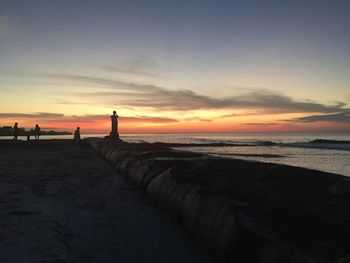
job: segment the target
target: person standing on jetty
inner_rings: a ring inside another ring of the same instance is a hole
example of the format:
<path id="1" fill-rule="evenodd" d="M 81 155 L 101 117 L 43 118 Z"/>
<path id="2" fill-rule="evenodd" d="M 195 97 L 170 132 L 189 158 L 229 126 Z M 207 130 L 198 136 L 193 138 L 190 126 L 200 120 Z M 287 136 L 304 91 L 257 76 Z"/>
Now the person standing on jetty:
<path id="1" fill-rule="evenodd" d="M 17 140 L 18 138 L 19 131 L 18 124 L 19 123 L 15 122 L 13 130 L 14 137 L 13 140 Z"/>
<path id="2" fill-rule="evenodd" d="M 110 134 L 110 139 L 115 140 L 119 140 L 118 125 L 118 120 L 119 116 L 118 116 L 116 111 L 114 109 L 113 114 L 112 116 L 111 114 L 111 122 L 112 130 Z"/>
<path id="3" fill-rule="evenodd" d="M 37 123 L 34 129 L 34 133 L 35 139 L 39 139 L 40 133 L 40 128 L 38 124 Z"/>
<path id="4" fill-rule="evenodd" d="M 78 128 L 75 130 L 74 136 L 74 140 L 80 140 L 80 127 L 76 127 Z"/>

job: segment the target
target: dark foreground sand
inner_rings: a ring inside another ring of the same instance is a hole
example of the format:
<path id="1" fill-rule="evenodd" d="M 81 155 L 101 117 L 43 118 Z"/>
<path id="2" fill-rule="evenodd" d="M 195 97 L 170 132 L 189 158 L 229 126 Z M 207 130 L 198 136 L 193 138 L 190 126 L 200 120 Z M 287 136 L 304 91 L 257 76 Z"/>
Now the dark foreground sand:
<path id="1" fill-rule="evenodd" d="M 0 262 L 192 262 L 213 262 L 180 228 L 159 210 L 151 206 L 143 196 L 136 191 L 126 179 L 114 173 L 113 169 L 103 160 L 85 143 L 77 144 L 71 141 L 45 141 L 17 142 L 1 141 L 0 147 Z"/>

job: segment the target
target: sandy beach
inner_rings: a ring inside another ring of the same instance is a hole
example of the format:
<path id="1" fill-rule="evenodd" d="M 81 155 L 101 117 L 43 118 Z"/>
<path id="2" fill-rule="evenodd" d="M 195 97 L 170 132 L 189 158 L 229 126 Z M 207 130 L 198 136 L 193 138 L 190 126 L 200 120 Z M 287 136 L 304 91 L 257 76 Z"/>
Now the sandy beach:
<path id="1" fill-rule="evenodd" d="M 84 142 L 78 143 L 71 141 L 50 140 L 52 141 L 39 141 L 21 142 L 4 141 L 0 142 L 0 161 L 1 165 L 0 176 L 0 262 L 204 262 L 214 262 L 181 228 L 166 215 L 150 204 L 133 186 L 127 179 L 115 173 L 111 166 L 106 162 Z"/>

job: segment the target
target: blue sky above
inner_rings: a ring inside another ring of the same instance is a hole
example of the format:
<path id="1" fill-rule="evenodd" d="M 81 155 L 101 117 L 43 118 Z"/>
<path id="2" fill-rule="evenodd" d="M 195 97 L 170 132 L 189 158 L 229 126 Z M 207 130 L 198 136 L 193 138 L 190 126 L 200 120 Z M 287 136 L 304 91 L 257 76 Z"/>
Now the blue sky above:
<path id="1" fill-rule="evenodd" d="M 11 102 L 26 94 L 29 107 L 21 107 L 27 111 L 36 105 L 50 105 L 52 111 L 66 113 L 72 111 L 72 107 L 65 108 L 59 103 L 53 108 L 54 103 L 65 100 L 75 103 L 94 103 L 93 97 L 87 102 L 75 93 L 87 91 L 96 91 L 100 88 L 96 82 L 81 81 L 83 77 L 99 78 L 137 85 L 153 85 L 170 91 L 187 90 L 199 95 L 217 99 L 222 99 L 262 92 L 277 94 L 299 102 L 311 102 L 331 106 L 342 103 L 344 110 L 348 110 L 350 102 L 350 2 L 345 0 L 313 1 L 133 1 L 29 1 L 3 0 L 0 4 L 0 91 Z M 120 105 L 121 101 L 116 95 L 115 101 L 108 99 L 108 106 L 100 107 L 101 112 L 112 105 Z M 14 112 L 15 108 L 9 103 L 0 108 L 0 112 Z M 87 114 L 91 111 L 77 106 L 73 111 L 77 114 Z M 245 103 L 240 110 L 253 108 Z M 35 106 L 33 112 L 41 112 L 39 106 Z M 99 98 L 94 101 L 100 105 L 104 102 Z M 129 101 L 131 107 L 140 106 Z"/>

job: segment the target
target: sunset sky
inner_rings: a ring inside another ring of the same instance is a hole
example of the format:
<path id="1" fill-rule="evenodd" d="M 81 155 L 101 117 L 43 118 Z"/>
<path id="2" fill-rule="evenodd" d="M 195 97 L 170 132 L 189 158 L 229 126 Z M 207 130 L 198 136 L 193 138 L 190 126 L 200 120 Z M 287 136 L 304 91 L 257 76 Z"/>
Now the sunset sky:
<path id="1" fill-rule="evenodd" d="M 229 1 L 219 0 L 205 1 L 160 0 L 70 1 L 32 1 L 0 0 L 0 126 L 13 125 L 16 120 L 20 127 L 31 128 L 37 123 L 44 129 L 66 130 L 71 131 L 77 126 L 81 127 L 82 133 L 92 132 L 105 133 L 110 129 L 110 116 L 114 108 L 119 113 L 120 133 L 234 132 L 350 132 L 350 0 L 309 0 L 277 1 L 245 0 Z"/>

